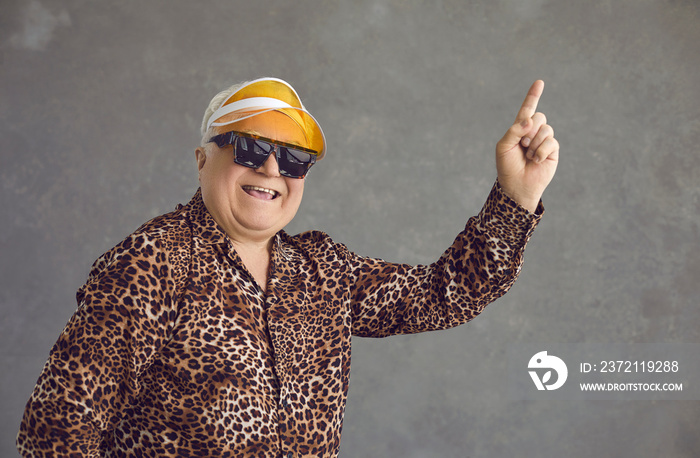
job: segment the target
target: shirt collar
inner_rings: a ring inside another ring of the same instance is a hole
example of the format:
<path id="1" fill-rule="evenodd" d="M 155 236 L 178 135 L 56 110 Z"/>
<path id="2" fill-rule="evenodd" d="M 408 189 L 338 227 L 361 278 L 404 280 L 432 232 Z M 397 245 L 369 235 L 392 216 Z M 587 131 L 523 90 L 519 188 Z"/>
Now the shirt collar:
<path id="1" fill-rule="evenodd" d="M 206 244 L 217 245 L 224 245 L 228 243 L 228 238 L 226 234 L 216 222 L 207 209 L 202 199 L 201 188 L 199 188 L 186 207 L 189 214 L 189 218 L 192 224 L 193 235 L 202 239 Z"/>

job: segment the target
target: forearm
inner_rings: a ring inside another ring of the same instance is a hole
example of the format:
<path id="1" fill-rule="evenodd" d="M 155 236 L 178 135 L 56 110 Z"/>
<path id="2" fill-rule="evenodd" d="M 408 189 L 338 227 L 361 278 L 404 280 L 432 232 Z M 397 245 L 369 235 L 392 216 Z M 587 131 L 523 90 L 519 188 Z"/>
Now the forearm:
<path id="1" fill-rule="evenodd" d="M 541 216 L 543 208 L 538 208 L 537 215 L 528 212 L 506 195 L 499 186 L 495 185 L 479 215 L 470 219 L 464 230 L 438 261 L 428 266 L 410 266 L 387 263 L 377 260 L 358 258 L 357 279 L 353 295 L 353 332 L 357 335 L 379 337 L 393 334 L 418 332 L 451 327 L 467 322 L 481 312 L 485 306 L 507 292 L 518 276 L 523 260 L 524 249 Z"/>

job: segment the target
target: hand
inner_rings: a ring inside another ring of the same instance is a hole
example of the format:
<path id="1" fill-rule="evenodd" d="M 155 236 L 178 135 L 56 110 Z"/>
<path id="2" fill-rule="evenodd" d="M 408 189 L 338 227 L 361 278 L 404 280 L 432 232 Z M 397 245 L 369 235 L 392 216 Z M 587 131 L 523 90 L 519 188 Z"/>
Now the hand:
<path id="1" fill-rule="evenodd" d="M 557 167 L 559 154 L 559 143 L 554 137 L 554 131 L 548 124 L 544 114 L 536 111 L 537 106 L 545 85 L 542 80 L 537 80 L 530 88 L 513 124 L 496 146 L 496 160 L 498 176 L 498 181 L 505 193 L 529 211 L 534 212 L 544 191 L 553 178 Z"/>

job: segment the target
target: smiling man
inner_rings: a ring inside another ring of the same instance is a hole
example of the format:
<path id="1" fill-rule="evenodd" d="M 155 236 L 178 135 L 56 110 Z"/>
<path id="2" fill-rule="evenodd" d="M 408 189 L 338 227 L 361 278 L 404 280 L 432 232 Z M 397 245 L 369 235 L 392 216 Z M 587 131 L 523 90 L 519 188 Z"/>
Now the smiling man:
<path id="1" fill-rule="evenodd" d="M 291 117 L 279 111 L 268 111 L 249 118 L 236 120 L 236 113 L 224 116 L 212 133 L 214 141 L 209 141 L 195 150 L 201 186 L 202 199 L 208 211 L 230 239 L 239 256 L 262 290 L 266 290 L 270 248 L 274 236 L 293 219 L 301 203 L 304 187 L 304 179 L 281 175 L 276 155 L 278 151 L 285 162 L 292 160 L 305 164 L 314 159 L 319 153 L 305 148 L 307 141 L 302 127 Z M 232 150 L 235 144 L 240 162 L 243 151 L 255 154 L 254 158 L 265 162 L 257 168 L 237 164 Z M 235 131 L 226 130 L 232 116 L 235 123 Z M 302 167 L 303 174 L 309 169 Z M 308 157 L 300 159 L 300 154 Z M 271 154 L 265 159 L 265 153 Z"/>
<path id="2" fill-rule="evenodd" d="M 533 84 L 512 126 L 496 146 L 498 178 L 480 214 L 472 218 L 441 257 L 430 266 L 412 266 L 357 256 L 318 230 L 290 237 L 283 229 L 295 216 L 302 199 L 306 174 L 326 153 L 326 141 L 319 125 L 302 104 L 295 90 L 281 79 L 265 78 L 232 87 L 214 97 L 203 119 L 201 144 L 195 151 L 201 187 L 189 203 L 147 223 L 95 262 L 86 282 L 77 293 L 78 308 L 55 344 L 25 411 L 16 444 L 24 456 L 101 456 L 334 457 L 338 454 L 350 369 L 350 336 L 379 337 L 449 328 L 469 321 L 510 288 L 521 269 L 524 249 L 543 212 L 539 198 L 555 173 L 559 146 L 544 115 L 535 111 L 544 83 Z"/>

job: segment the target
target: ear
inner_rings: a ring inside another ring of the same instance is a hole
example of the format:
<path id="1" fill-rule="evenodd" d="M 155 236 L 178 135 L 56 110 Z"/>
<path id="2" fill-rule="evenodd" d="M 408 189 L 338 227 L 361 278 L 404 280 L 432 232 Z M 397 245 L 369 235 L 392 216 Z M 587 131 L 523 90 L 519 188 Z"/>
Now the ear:
<path id="1" fill-rule="evenodd" d="M 197 164 L 198 170 L 200 173 L 205 164 L 207 158 L 206 156 L 206 152 L 204 148 L 200 146 L 195 149 L 195 153 Z"/>

